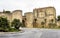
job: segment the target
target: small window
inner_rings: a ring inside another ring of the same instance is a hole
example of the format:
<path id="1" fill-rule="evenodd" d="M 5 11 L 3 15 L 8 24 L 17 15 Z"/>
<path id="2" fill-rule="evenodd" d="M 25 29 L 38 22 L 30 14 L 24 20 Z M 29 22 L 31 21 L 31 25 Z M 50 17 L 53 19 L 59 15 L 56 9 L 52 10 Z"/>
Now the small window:
<path id="1" fill-rule="evenodd" d="M 26 21 L 22 20 L 23 23 Z"/>
<path id="2" fill-rule="evenodd" d="M 46 19 L 44 19 L 45 21 L 46 23 Z"/>
<path id="3" fill-rule="evenodd" d="M 37 21 L 37 19 L 34 19 L 34 21 Z"/>
<path id="4" fill-rule="evenodd" d="M 26 18 L 25 19 L 26 21 Z"/>
<path id="5" fill-rule="evenodd" d="M 52 24 L 54 20 L 52 18 L 51 20 Z"/>
<path id="6" fill-rule="evenodd" d="M 44 25 L 46 23 L 42 22 L 41 21 L 41 25 Z"/>

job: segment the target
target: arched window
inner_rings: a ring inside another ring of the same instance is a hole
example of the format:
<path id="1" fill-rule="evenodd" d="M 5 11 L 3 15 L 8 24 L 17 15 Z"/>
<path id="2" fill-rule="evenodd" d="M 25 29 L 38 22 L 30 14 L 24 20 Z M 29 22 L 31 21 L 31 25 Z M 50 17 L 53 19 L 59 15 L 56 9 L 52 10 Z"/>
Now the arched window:
<path id="1" fill-rule="evenodd" d="M 46 24 L 46 19 L 44 19 L 45 21 Z"/>
<path id="2" fill-rule="evenodd" d="M 26 18 L 25 19 L 26 21 Z"/>
<path id="3" fill-rule="evenodd" d="M 34 19 L 35 23 L 37 20 L 38 19 Z"/>
<path id="4" fill-rule="evenodd" d="M 25 27 L 25 21 L 23 20 L 22 19 L 23 27 Z"/>
<path id="5" fill-rule="evenodd" d="M 41 25 L 44 25 L 46 23 L 42 22 L 41 21 Z"/>
<path id="6" fill-rule="evenodd" d="M 54 20 L 55 19 L 51 19 L 52 24 Z"/>

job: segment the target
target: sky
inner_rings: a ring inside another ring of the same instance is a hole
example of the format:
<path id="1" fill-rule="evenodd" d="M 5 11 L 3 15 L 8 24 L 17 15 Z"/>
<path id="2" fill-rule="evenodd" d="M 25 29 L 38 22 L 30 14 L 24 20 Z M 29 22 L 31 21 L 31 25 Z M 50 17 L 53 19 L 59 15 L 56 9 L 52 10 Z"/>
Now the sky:
<path id="1" fill-rule="evenodd" d="M 27 12 L 32 12 L 34 8 L 41 8 L 51 6 L 55 7 L 56 11 L 56 14 L 57 16 L 60 15 L 60 0 L 0 0 L 0 11 L 3 11 L 3 9 L 12 11 L 17 10 L 22 10 L 23 12 L 23 14 Z"/>

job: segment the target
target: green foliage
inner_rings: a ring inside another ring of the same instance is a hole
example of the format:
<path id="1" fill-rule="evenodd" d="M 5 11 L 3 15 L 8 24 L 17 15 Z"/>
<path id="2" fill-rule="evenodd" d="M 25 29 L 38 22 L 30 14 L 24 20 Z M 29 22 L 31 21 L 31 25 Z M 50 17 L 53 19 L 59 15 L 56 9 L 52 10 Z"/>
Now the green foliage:
<path id="1" fill-rule="evenodd" d="M 11 24 L 11 26 L 17 29 L 19 29 L 19 27 L 22 27 L 22 24 L 19 19 L 14 19 Z"/>
<path id="2" fill-rule="evenodd" d="M 8 28 L 9 28 L 9 23 L 7 19 L 8 18 L 4 18 L 0 17 L 0 27 L 5 28 L 3 29 Z"/>
<path id="3" fill-rule="evenodd" d="M 6 13 L 10 13 L 10 11 L 6 11 Z"/>
<path id="4" fill-rule="evenodd" d="M 4 31 L 2 30 L 7 31 L 8 29 L 6 28 L 10 28 L 9 23 L 7 19 L 7 18 L 0 17 L 0 32 L 1 30 Z"/>
<path id="5" fill-rule="evenodd" d="M 21 31 L 19 29 L 11 28 L 9 28 L 9 32 L 16 32 Z"/>
<path id="6" fill-rule="evenodd" d="M 19 28 L 21 25 L 20 21 L 18 19 L 14 19 L 12 23 L 12 27 L 13 26 L 16 28 L 11 28 L 9 24 L 9 21 L 6 19 L 8 18 L 0 17 L 0 32 L 15 32 L 20 31 Z"/>
<path id="7" fill-rule="evenodd" d="M 3 13 L 12 13 L 9 11 L 3 11 Z"/>
<path id="8" fill-rule="evenodd" d="M 60 21 L 60 16 L 58 16 L 58 21 Z"/>

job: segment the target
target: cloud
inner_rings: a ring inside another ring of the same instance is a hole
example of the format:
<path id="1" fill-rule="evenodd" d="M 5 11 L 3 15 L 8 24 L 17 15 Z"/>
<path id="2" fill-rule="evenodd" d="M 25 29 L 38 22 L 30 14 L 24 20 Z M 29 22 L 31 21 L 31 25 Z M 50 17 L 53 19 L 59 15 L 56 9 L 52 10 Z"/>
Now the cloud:
<path id="1" fill-rule="evenodd" d="M 60 5 L 60 0 L 0 0 L 0 10 L 3 10 L 4 9 L 12 11 L 16 9 L 20 9 L 24 11 L 22 12 L 32 11 L 34 8 L 38 8 L 50 6 L 54 6 L 56 9 L 57 15 L 59 15 L 60 13 L 60 7 L 59 3 Z"/>

